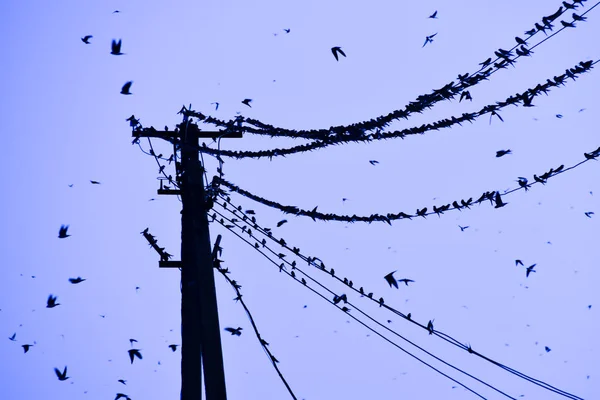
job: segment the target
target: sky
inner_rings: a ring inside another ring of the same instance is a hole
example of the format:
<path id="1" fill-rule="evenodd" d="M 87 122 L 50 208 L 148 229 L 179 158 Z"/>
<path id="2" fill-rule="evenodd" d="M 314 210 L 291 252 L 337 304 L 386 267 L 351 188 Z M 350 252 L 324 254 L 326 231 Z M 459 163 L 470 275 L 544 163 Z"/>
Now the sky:
<path id="1" fill-rule="evenodd" d="M 0 32 L 5 39 L 0 75 L 2 135 L 4 146 L 0 288 L 0 398 L 112 399 L 121 392 L 133 399 L 179 399 L 181 347 L 173 353 L 167 345 L 180 343 L 180 271 L 158 268 L 159 257 L 139 233 L 146 228 L 175 259 L 180 260 L 181 205 L 176 196 L 157 196 L 159 171 L 155 159 L 133 144 L 128 119 L 133 113 L 144 127 L 176 127 L 182 105 L 223 120 L 243 116 L 288 129 L 319 129 L 369 120 L 390 113 L 469 72 L 473 73 L 500 48 L 510 50 L 524 33 L 560 7 L 560 1 L 325 1 L 60 1 L 1 1 Z M 597 246 L 600 235 L 600 169 L 593 159 L 530 188 L 502 196 L 507 205 L 496 209 L 487 202 L 441 215 L 368 224 L 316 220 L 287 214 L 231 192 L 231 204 L 255 211 L 258 224 L 308 256 L 317 257 L 341 279 L 346 277 L 419 323 L 428 323 L 483 355 L 581 398 L 590 399 L 600 391 L 598 342 L 600 297 Z M 509 106 L 499 111 L 503 121 L 485 114 L 473 122 L 399 139 L 335 145 L 310 152 L 272 158 L 223 159 L 223 178 L 256 195 L 282 204 L 325 213 L 368 215 L 407 212 L 479 196 L 483 192 L 517 189 L 517 177 L 532 178 L 564 163 L 566 170 L 600 145 L 597 133 L 599 67 L 586 73 L 533 99 L 533 107 Z M 287 253 L 305 273 L 336 294 L 347 293 L 350 311 L 345 312 L 309 290 L 318 286 L 310 279 L 306 288 L 217 222 L 210 224 L 211 243 L 220 233 L 223 265 L 228 268 L 287 382 L 298 399 L 467 399 L 479 397 L 420 362 L 352 319 L 364 312 L 432 354 L 506 393 L 508 397 L 437 361 L 384 328 L 367 321 L 368 325 L 396 344 L 486 398 L 563 398 L 446 342 L 352 291 L 348 286 Z M 600 6 L 585 15 L 588 19 L 555 35 L 509 66 L 469 89 L 473 101 L 448 100 L 388 126 L 385 131 L 408 128 L 477 110 L 544 82 L 585 60 L 599 60 Z M 219 274 L 215 274 L 227 390 L 229 399 L 291 399 L 260 345 L 231 285 Z M 309 141 L 246 134 L 240 139 L 222 139 L 220 149 L 255 150 L 291 147 Z M 218 161 L 203 154 L 208 179 L 217 174 Z M 415 281 L 391 288 L 383 277 L 394 270 L 395 278 Z M 154 150 L 168 157 L 173 146 L 153 138 Z M 122 39 L 121 56 L 110 55 L 111 40 Z M 131 364 L 129 338 L 144 357 Z M 68 381 L 58 381 L 53 369 L 68 366 Z M 554 22 L 554 32 L 572 18 L 570 10 Z M 580 16 L 597 3 L 589 0 L 575 10 Z M 133 81 L 130 97 L 118 93 L 126 81 Z M 339 45 L 346 55 L 336 61 L 330 49 Z M 62 224 L 69 225 L 70 238 L 57 238 Z M 58 307 L 46 308 L 48 295 L 57 296 Z M 244 328 L 240 336 L 230 335 L 224 327 Z M 541 31 L 532 37 L 530 46 L 547 37 Z M 536 272 L 526 277 L 526 268 L 534 263 Z M 512 153 L 496 158 L 496 151 L 509 149 Z M 200 123 L 200 129 L 212 131 L 216 127 Z M 214 210 L 232 218 L 219 204 Z M 68 278 L 86 279 L 73 285 Z M 173 164 L 164 170 L 175 176 Z M 437 33 L 424 47 L 425 37 Z M 277 254 L 283 247 L 269 244 Z M 24 354 L 23 344 L 34 345 Z M 87 45 L 80 38 L 92 35 Z"/>

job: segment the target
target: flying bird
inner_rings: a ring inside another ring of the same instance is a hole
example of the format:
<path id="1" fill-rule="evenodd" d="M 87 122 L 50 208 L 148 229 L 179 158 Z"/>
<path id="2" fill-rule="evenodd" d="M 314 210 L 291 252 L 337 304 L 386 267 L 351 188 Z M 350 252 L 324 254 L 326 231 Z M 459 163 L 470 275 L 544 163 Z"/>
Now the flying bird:
<path id="1" fill-rule="evenodd" d="M 390 286 L 390 288 L 393 286 L 398 289 L 398 284 L 396 280 L 393 276 L 393 274 L 397 271 L 394 271 L 383 277 Z"/>
<path id="2" fill-rule="evenodd" d="M 170 344 L 168 347 L 173 351 L 171 352 L 175 352 L 178 346 L 179 345 L 174 344 Z"/>
<path id="3" fill-rule="evenodd" d="M 69 225 L 61 225 L 61 226 L 59 230 L 59 234 L 58 238 L 66 238 L 72 235 L 67 234 L 67 232 Z"/>
<path id="4" fill-rule="evenodd" d="M 47 300 L 47 308 L 53 308 L 59 305 L 60 305 L 60 303 L 56 303 L 57 297 L 58 296 L 52 296 L 54 295 L 50 294 Z"/>
<path id="5" fill-rule="evenodd" d="M 472 97 L 469 91 L 463 91 L 460 96 L 459 101 L 460 103 L 463 99 L 467 100 L 472 101 Z"/>
<path id="6" fill-rule="evenodd" d="M 342 49 L 338 46 L 334 47 L 332 47 L 331 50 L 337 62 L 339 59 L 338 53 L 345 57 L 346 57 L 346 55 Z"/>
<path id="7" fill-rule="evenodd" d="M 509 149 L 507 150 L 500 150 L 496 152 L 496 157 L 498 158 L 508 154 L 512 154 L 511 150 Z"/>
<path id="8" fill-rule="evenodd" d="M 520 265 L 523 266 L 523 262 L 519 259 L 515 260 L 515 266 L 516 266 Z"/>
<path id="9" fill-rule="evenodd" d="M 86 44 L 90 44 L 89 39 L 93 38 L 93 36 L 91 35 L 87 35 L 80 39 Z"/>
<path id="10" fill-rule="evenodd" d="M 437 15 L 438 11 L 436 10 L 435 12 L 428 17 L 429 18 L 433 19 L 437 19 Z"/>
<path id="11" fill-rule="evenodd" d="M 469 228 L 469 226 L 463 226 L 465 227 L 458 225 L 461 230 L 462 233 L 465 229 Z"/>
<path id="12" fill-rule="evenodd" d="M 113 39 L 111 45 L 111 53 L 109 54 L 116 55 L 122 55 L 125 54 L 121 52 L 121 48 L 122 42 L 120 38 L 118 42 L 117 41 Z"/>
<path id="13" fill-rule="evenodd" d="M 251 108 L 250 102 L 252 102 L 252 99 L 245 99 L 241 102 Z"/>
<path id="14" fill-rule="evenodd" d="M 379 161 L 375 160 L 371 160 L 368 162 L 372 165 L 375 165 L 379 163 Z"/>
<path id="15" fill-rule="evenodd" d="M 97 185 L 102 184 L 98 181 L 92 180 L 90 180 L 90 183 L 93 184 Z"/>
<path id="16" fill-rule="evenodd" d="M 24 353 L 27 353 L 29 351 L 30 347 L 34 346 L 29 344 L 25 344 L 20 347 L 23 347 L 24 351 Z"/>
<path id="17" fill-rule="evenodd" d="M 546 352 L 550 352 L 551 350 L 552 349 L 547 346 L 545 346 L 545 350 Z"/>
<path id="18" fill-rule="evenodd" d="M 433 42 L 433 38 L 438 34 L 436 32 L 435 34 L 427 36 L 426 37 L 425 41 L 422 47 L 422 48 L 425 47 L 426 44 L 431 43 Z"/>
<path id="19" fill-rule="evenodd" d="M 592 215 L 595 213 L 591 211 L 583 213 L 589 218 L 592 218 Z"/>
<path id="20" fill-rule="evenodd" d="M 66 376 L 67 372 L 67 368 L 66 365 L 62 373 L 56 368 L 54 368 L 55 373 L 60 381 L 64 381 L 70 378 Z"/>
<path id="21" fill-rule="evenodd" d="M 291 29 L 287 28 L 284 28 L 284 30 L 286 33 L 290 33 Z"/>
<path id="22" fill-rule="evenodd" d="M 130 89 L 133 82 L 134 81 L 127 81 L 122 87 L 120 94 L 126 95 L 130 95 L 133 93 L 130 93 Z"/>
<path id="23" fill-rule="evenodd" d="M 209 104 L 214 104 L 215 106 L 215 111 L 218 110 L 219 106 L 220 103 L 218 102 L 213 102 Z"/>
<path id="24" fill-rule="evenodd" d="M 399 279 L 398 282 L 404 282 L 407 287 L 409 282 L 414 282 L 414 280 L 403 278 L 404 279 Z"/>
<path id="25" fill-rule="evenodd" d="M 118 382 L 124 384 L 122 385 L 126 385 L 126 380 L 122 379 L 119 379 Z"/>
<path id="26" fill-rule="evenodd" d="M 533 269 L 536 265 L 537 264 L 534 264 L 532 265 L 528 267 L 527 266 L 526 273 L 526 277 L 528 277 L 529 276 L 531 272 L 538 272 Z"/>
<path id="27" fill-rule="evenodd" d="M 236 328 L 227 327 L 223 329 L 231 333 L 231 335 L 233 335 L 240 336 L 242 332 L 240 332 L 244 329 L 240 327 Z"/>
<path id="28" fill-rule="evenodd" d="M 500 195 L 500 192 L 496 192 L 495 201 L 495 208 L 500 208 L 504 206 L 509 203 L 507 203 L 503 202 Z"/>
<path id="29" fill-rule="evenodd" d="M 14 341 L 16 341 L 16 333 L 17 332 L 13 333 L 13 335 L 9 337 L 9 340 Z"/>
<path id="30" fill-rule="evenodd" d="M 128 352 L 131 362 L 132 365 L 134 361 L 134 357 L 138 357 L 136 358 L 141 359 L 143 358 L 140 352 L 140 349 L 129 349 Z"/>
<path id="31" fill-rule="evenodd" d="M 288 222 L 286 219 L 282 219 L 284 220 L 279 221 L 276 226 L 279 227 Z"/>
<path id="32" fill-rule="evenodd" d="M 127 400 L 132 400 L 128 396 L 122 393 L 117 393 L 115 399 L 115 400 L 119 400 L 119 399 L 123 398 Z"/>
<path id="33" fill-rule="evenodd" d="M 134 342 L 138 343 L 136 342 L 139 342 L 135 339 L 131 338 L 130 340 L 129 338 L 130 344 L 131 345 L 133 345 Z"/>
<path id="34" fill-rule="evenodd" d="M 82 277 L 79 277 L 75 278 L 69 278 L 69 282 L 73 284 L 77 284 L 82 282 L 86 280 L 87 279 L 80 278 Z"/>

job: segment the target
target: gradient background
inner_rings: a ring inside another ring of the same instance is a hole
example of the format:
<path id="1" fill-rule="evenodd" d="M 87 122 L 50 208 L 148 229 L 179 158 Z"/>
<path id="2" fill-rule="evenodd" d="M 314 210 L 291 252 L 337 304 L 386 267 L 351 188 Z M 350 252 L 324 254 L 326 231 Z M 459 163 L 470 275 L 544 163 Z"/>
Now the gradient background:
<path id="1" fill-rule="evenodd" d="M 511 49 L 514 38 L 557 9 L 561 1 L 311 1 L 0 1 L 0 34 L 4 38 L 0 81 L 3 154 L 0 292 L 0 399 L 112 399 L 120 391 L 134 400 L 180 398 L 180 349 L 173 353 L 166 345 L 180 342 L 180 273 L 158 268 L 158 257 L 139 233 L 146 227 L 177 260 L 180 248 L 180 204 L 174 196 L 157 196 L 157 163 L 132 144 L 127 118 L 134 113 L 144 126 L 174 127 L 182 104 L 226 120 L 240 113 L 278 126 L 301 129 L 353 123 L 386 114 L 453 80 L 459 73 L 472 72 L 498 48 Z M 326 265 L 422 323 L 434 318 L 435 327 L 473 346 L 480 353 L 589 400 L 600 393 L 598 351 L 598 260 L 600 172 L 594 161 L 504 199 L 509 205 L 498 210 L 483 204 L 466 211 L 388 224 L 344 224 L 287 216 L 234 194 L 231 201 L 256 212 L 258 221 L 307 255 L 320 257 Z M 573 165 L 598 146 L 598 94 L 600 75 L 597 67 L 577 80 L 534 100 L 534 108 L 509 107 L 500 112 L 505 122 L 482 117 L 474 123 L 402 140 L 335 146 L 314 152 L 270 160 L 224 160 L 225 178 L 259 195 L 287 205 L 351 215 L 406 211 L 514 187 L 517 177 L 538 175 L 561 164 Z M 213 223 L 210 242 L 221 232 L 224 264 L 238 282 L 260 330 L 299 399 L 459 399 L 476 397 L 394 348 L 292 280 L 225 229 Z M 599 59 L 600 12 L 598 7 L 575 29 L 567 29 L 534 50 L 535 54 L 470 89 L 474 102 L 448 101 L 389 128 L 409 127 L 476 110 L 541 83 L 583 60 Z M 218 275 L 216 279 L 221 326 L 244 327 L 241 337 L 222 334 L 229 399 L 281 399 L 290 398 L 257 341 L 231 287 Z M 448 344 L 368 302 L 352 296 L 352 302 L 428 350 L 518 398 L 560 398 Z M 249 136 L 221 141 L 222 148 L 251 149 L 285 147 L 302 142 Z M 413 286 L 390 289 L 382 277 L 395 269 L 397 278 L 415 279 Z M 312 268 L 305 271 L 340 294 L 348 288 Z M 490 399 L 503 397 L 452 371 L 452 375 Z M 128 362 L 129 337 L 136 339 L 145 359 Z M 124 56 L 110 56 L 110 41 L 122 38 Z M 68 365 L 69 380 L 59 383 L 52 368 Z M 538 266 L 529 279 L 514 259 Z M 340 45 L 348 56 L 336 63 L 329 48 Z M 57 239 L 59 225 L 69 223 L 71 238 Z M 57 295 L 60 307 L 44 308 L 49 293 Z M 119 95 L 120 87 L 133 79 L 132 96 Z M 204 156 L 210 178 L 218 166 L 213 158 Z M 170 145 L 154 140 L 156 151 L 169 154 Z M 495 151 L 509 148 L 514 154 L 496 159 Z M 440 366 L 404 342 L 397 341 L 408 350 Z M 425 36 L 438 32 L 433 42 L 422 48 Z M 70 285 L 69 276 L 88 279 L 79 285 Z M 88 46 L 80 41 L 87 33 L 94 36 Z M 37 344 L 25 355 L 20 344 Z M 244 98 L 253 98 L 252 109 L 240 103 Z M 589 0 L 579 14 L 596 4 Z M 438 20 L 426 18 L 438 9 Z M 289 223 L 274 227 L 284 217 Z M 6 339 L 16 332 L 16 343 Z M 221 102 L 217 112 L 210 103 Z"/>

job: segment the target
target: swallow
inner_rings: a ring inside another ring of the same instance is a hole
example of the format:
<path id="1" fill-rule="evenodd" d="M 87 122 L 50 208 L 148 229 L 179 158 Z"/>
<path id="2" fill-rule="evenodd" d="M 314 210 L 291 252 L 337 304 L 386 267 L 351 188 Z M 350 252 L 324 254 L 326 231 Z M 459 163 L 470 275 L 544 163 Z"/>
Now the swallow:
<path id="1" fill-rule="evenodd" d="M 213 102 L 209 104 L 214 104 L 215 106 L 215 111 L 218 110 L 219 106 L 220 103 L 218 102 Z"/>
<path id="2" fill-rule="evenodd" d="M 17 332 L 13 333 L 13 335 L 9 337 L 9 340 L 14 341 L 16 341 L 16 333 Z"/>
<path id="3" fill-rule="evenodd" d="M 82 277 L 79 277 L 75 278 L 69 278 L 69 282 L 73 284 L 77 284 L 82 282 L 86 280 L 87 279 L 80 278 Z"/>
<path id="4" fill-rule="evenodd" d="M 404 282 L 407 287 L 409 282 L 414 282 L 414 280 L 403 278 L 404 279 L 399 279 L 398 282 Z"/>
<path id="5" fill-rule="evenodd" d="M 250 102 L 252 102 L 252 99 L 247 99 L 249 98 L 245 99 L 241 102 L 251 108 Z"/>
<path id="6" fill-rule="evenodd" d="M 534 174 L 534 176 L 533 176 L 535 181 L 539 183 L 545 184 L 546 182 L 546 180 Z"/>
<path id="7" fill-rule="evenodd" d="M 518 177 L 518 180 L 516 181 L 519 185 L 520 187 L 525 189 L 527 191 L 529 187 L 527 178 L 523 177 Z"/>
<path id="8" fill-rule="evenodd" d="M 127 400 L 131 400 L 128 396 L 122 393 L 117 393 L 115 399 L 115 400 L 119 400 L 119 399 L 123 398 Z"/>
<path id="9" fill-rule="evenodd" d="M 124 384 L 122 385 L 126 385 L 126 380 L 122 379 L 119 379 L 118 382 Z"/>
<path id="10" fill-rule="evenodd" d="M 133 345 L 134 342 L 138 343 L 136 342 L 139 342 L 135 339 L 129 339 L 130 343 L 130 345 Z"/>
<path id="11" fill-rule="evenodd" d="M 55 373 L 60 381 L 64 381 L 70 378 L 66 376 L 67 372 L 67 368 L 66 365 L 62 373 L 56 368 L 54 368 Z"/>
<path id="12" fill-rule="evenodd" d="M 492 60 L 493 59 L 489 58 L 488 59 L 481 63 L 478 64 L 481 65 L 483 69 L 484 68 L 491 64 Z"/>
<path id="13" fill-rule="evenodd" d="M 465 229 L 469 228 L 469 226 L 463 226 L 465 227 L 458 225 L 461 230 L 461 232 L 464 232 Z"/>
<path id="14" fill-rule="evenodd" d="M 565 1 L 562 2 L 562 3 L 565 8 L 568 9 L 576 9 L 577 7 L 577 5 L 568 3 Z"/>
<path id="15" fill-rule="evenodd" d="M 437 15 L 438 11 L 436 10 L 435 12 L 428 17 L 429 18 L 433 19 L 437 19 Z"/>
<path id="16" fill-rule="evenodd" d="M 140 349 L 129 349 L 128 352 L 131 362 L 132 365 L 134 361 L 134 358 L 136 357 L 141 360 L 143 358 L 140 352 Z"/>
<path id="17" fill-rule="evenodd" d="M 240 327 L 236 328 L 227 327 L 223 329 L 231 333 L 231 335 L 241 336 L 243 328 Z"/>
<path id="18" fill-rule="evenodd" d="M 422 48 L 425 47 L 426 44 L 431 43 L 433 42 L 433 38 L 438 34 L 436 32 L 435 34 L 427 36 L 426 37 L 425 41 L 422 47 Z"/>
<path id="19" fill-rule="evenodd" d="M 434 331 L 432 319 L 431 321 L 430 319 L 427 325 L 427 329 L 430 335 L 433 334 Z"/>
<path id="20" fill-rule="evenodd" d="M 573 0 L 573 4 L 576 5 L 574 4 L 578 4 L 582 6 L 583 6 L 583 2 L 588 1 L 586 0 Z"/>
<path id="21" fill-rule="evenodd" d="M 98 181 L 92 180 L 90 180 L 90 183 L 93 184 L 97 185 L 102 184 Z"/>
<path id="22" fill-rule="evenodd" d="M 459 102 L 460 102 L 464 99 L 471 101 L 472 101 L 472 99 L 471 95 L 469 91 L 465 91 L 460 94 Z"/>
<path id="23" fill-rule="evenodd" d="M 130 95 L 133 93 L 130 93 L 130 89 L 133 82 L 134 81 L 127 81 L 122 87 L 120 94 L 126 95 Z"/>
<path id="24" fill-rule="evenodd" d="M 562 26 L 566 28 L 569 27 L 574 28 L 576 27 L 574 23 L 575 22 L 571 22 L 569 23 L 562 20 L 560 22 Z"/>
<path id="25" fill-rule="evenodd" d="M 287 33 L 290 33 L 291 29 L 287 28 L 282 29 Z"/>
<path id="26" fill-rule="evenodd" d="M 112 12 L 113 14 L 118 13 L 120 13 L 120 11 L 118 10 L 116 10 Z"/>
<path id="27" fill-rule="evenodd" d="M 500 150 L 496 152 L 496 157 L 498 158 L 508 154 L 512 154 L 511 150 L 509 149 L 507 150 Z"/>
<path id="28" fill-rule="evenodd" d="M 584 158 L 585 156 L 586 160 L 591 160 L 596 158 L 598 156 L 594 153 L 584 153 Z"/>
<path id="29" fill-rule="evenodd" d="M 572 16 L 573 20 L 576 21 L 586 21 L 587 17 L 581 16 L 575 13 L 573 13 Z"/>
<path id="30" fill-rule="evenodd" d="M 82 42 L 84 42 L 86 44 L 90 44 L 89 39 L 90 39 L 94 37 L 91 35 L 87 35 L 82 38 L 81 37 Z"/>
<path id="31" fill-rule="evenodd" d="M 516 38 L 515 36 L 515 41 L 520 45 L 526 45 L 526 41 L 517 36 Z"/>
<path id="32" fill-rule="evenodd" d="M 516 266 L 520 265 L 523 266 L 523 262 L 519 259 L 517 259 L 516 261 L 515 259 L 515 264 Z"/>
<path id="33" fill-rule="evenodd" d="M 379 161 L 375 160 L 371 160 L 368 162 L 372 165 L 375 165 L 379 163 Z"/>
<path id="34" fill-rule="evenodd" d="M 398 288 L 398 284 L 396 280 L 393 276 L 393 274 L 397 271 L 394 271 L 383 277 L 390 286 L 390 289 L 393 285 L 397 290 Z"/>
<path id="35" fill-rule="evenodd" d="M 504 206 L 509 203 L 504 203 L 502 200 L 499 192 L 496 192 L 495 198 L 494 200 L 496 204 L 495 203 L 495 208 L 500 208 Z"/>
<path id="36" fill-rule="evenodd" d="M 346 55 L 341 48 L 342 47 L 337 46 L 336 47 L 332 47 L 331 50 L 337 62 L 338 60 L 339 62 L 339 58 L 338 53 L 345 57 L 346 57 Z"/>
<path id="37" fill-rule="evenodd" d="M 168 347 L 173 351 L 171 352 L 175 352 L 178 346 L 179 345 L 174 344 L 170 344 Z"/>
<path id="38" fill-rule="evenodd" d="M 588 218 L 592 218 L 592 215 L 595 213 L 591 211 L 590 212 L 586 212 L 584 213 Z"/>
<path id="39" fill-rule="evenodd" d="M 56 303 L 57 297 L 50 294 L 47 300 L 47 308 L 53 308 L 59 305 L 60 305 L 60 303 Z"/>
<path id="40" fill-rule="evenodd" d="M 118 42 L 117 41 L 113 39 L 111 45 L 111 53 L 109 54 L 116 55 L 122 55 L 125 53 L 121 53 L 121 46 L 122 42 L 120 38 Z"/>
<path id="41" fill-rule="evenodd" d="M 25 344 L 20 347 L 23 347 L 24 351 L 24 353 L 27 353 L 29 351 L 30 347 L 34 346 L 29 344 Z"/>
<path id="42" fill-rule="evenodd" d="M 526 277 L 528 277 L 531 272 L 538 272 L 533 269 L 536 265 L 537 264 L 534 264 L 532 265 L 528 267 L 527 266 L 526 273 Z"/>
<path id="43" fill-rule="evenodd" d="M 59 230 L 59 234 L 58 238 L 66 238 L 72 235 L 67 234 L 67 232 L 69 225 L 61 225 L 61 226 Z"/>
<path id="44" fill-rule="evenodd" d="M 284 220 L 279 221 L 276 226 L 279 227 L 288 222 L 286 219 L 282 219 Z"/>

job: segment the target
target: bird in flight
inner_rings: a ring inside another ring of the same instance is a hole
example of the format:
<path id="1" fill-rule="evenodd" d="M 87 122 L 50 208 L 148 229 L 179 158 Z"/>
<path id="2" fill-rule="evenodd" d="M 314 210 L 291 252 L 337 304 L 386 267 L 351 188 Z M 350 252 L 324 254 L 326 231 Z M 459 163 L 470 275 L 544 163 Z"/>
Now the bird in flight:
<path id="1" fill-rule="evenodd" d="M 24 351 L 24 353 L 27 353 L 29 351 L 30 347 L 34 346 L 29 344 L 25 344 L 20 347 L 23 347 Z"/>
<path id="2" fill-rule="evenodd" d="M 338 54 L 340 54 L 345 57 L 346 57 L 346 55 L 342 49 L 338 46 L 334 47 L 332 47 L 331 50 L 337 62 L 338 60 L 339 62 L 339 58 Z"/>
<path id="3" fill-rule="evenodd" d="M 87 35 L 80 39 L 86 44 L 90 44 L 89 39 L 93 38 L 93 36 L 91 35 Z"/>
<path id="4" fill-rule="evenodd" d="M 233 335 L 240 336 L 242 332 L 240 332 L 244 329 L 240 327 L 236 328 L 226 327 L 225 330 L 231 333 L 231 335 Z"/>
<path id="5" fill-rule="evenodd" d="M 173 351 L 171 352 L 175 352 L 178 346 L 179 345 L 174 344 L 170 344 L 168 347 Z"/>
<path id="6" fill-rule="evenodd" d="M 592 211 L 587 212 L 584 213 L 588 218 L 592 218 L 592 215 L 595 213 Z"/>
<path id="7" fill-rule="evenodd" d="M 17 332 L 13 333 L 13 335 L 9 337 L 9 340 L 14 341 L 16 341 L 16 333 Z"/>
<path id="8" fill-rule="evenodd" d="M 527 266 L 526 273 L 526 277 L 528 277 L 529 276 L 531 272 L 538 272 L 533 269 L 536 265 L 537 264 L 534 264 L 532 265 L 528 267 Z"/>
<path id="9" fill-rule="evenodd" d="M 67 234 L 67 232 L 69 225 L 61 225 L 60 229 L 59 230 L 59 238 L 66 238 L 72 235 Z"/>
<path id="10" fill-rule="evenodd" d="M 128 352 L 131 362 L 132 365 L 136 356 L 138 359 L 142 359 L 143 358 L 140 352 L 140 349 L 129 349 Z"/>
<path id="11" fill-rule="evenodd" d="M 122 379 L 119 379 L 118 382 L 124 384 L 122 385 L 126 385 L 126 380 Z"/>
<path id="12" fill-rule="evenodd" d="M 119 399 L 123 398 L 127 400 L 131 400 L 130 397 L 122 393 L 117 393 L 115 399 L 115 400 L 119 400 Z"/>
<path id="13" fill-rule="evenodd" d="M 396 280 L 393 276 L 393 274 L 397 271 L 394 271 L 383 277 L 390 286 L 390 288 L 393 286 L 398 289 L 398 284 Z"/>
<path id="14" fill-rule="evenodd" d="M 496 152 L 496 157 L 498 158 L 508 154 L 510 154 L 512 153 L 510 149 L 506 150 L 500 150 Z"/>
<path id="15" fill-rule="evenodd" d="M 130 345 L 133 345 L 134 342 L 138 343 L 136 342 L 139 342 L 135 339 L 129 339 L 130 343 Z"/>
<path id="16" fill-rule="evenodd" d="M 92 180 L 90 180 L 90 183 L 93 184 L 97 185 L 102 184 L 98 181 Z"/>
<path id="17" fill-rule="evenodd" d="M 276 226 L 279 227 L 288 222 L 286 219 L 282 219 L 284 220 L 279 221 Z"/>
<path id="18" fill-rule="evenodd" d="M 429 18 L 433 19 L 437 19 L 437 15 L 438 11 L 436 10 L 435 12 L 428 17 Z"/>
<path id="19" fill-rule="evenodd" d="M 218 102 L 213 102 L 209 104 L 214 104 L 215 106 L 215 111 L 218 110 L 219 106 L 220 103 Z"/>
<path id="20" fill-rule="evenodd" d="M 469 226 L 464 226 L 464 227 L 460 225 L 458 225 L 461 230 L 462 233 L 465 229 L 469 228 Z"/>
<path id="21" fill-rule="evenodd" d="M 50 294 L 47 300 L 47 308 L 53 308 L 59 305 L 60 305 L 60 303 L 56 303 L 57 297 L 58 296 L 52 296 L 54 295 Z"/>
<path id="22" fill-rule="evenodd" d="M 404 282 L 407 287 L 409 282 L 414 282 L 414 280 L 403 278 L 404 279 L 399 279 L 398 282 Z"/>
<path id="23" fill-rule="evenodd" d="M 433 38 L 438 34 L 436 32 L 435 34 L 427 36 L 426 37 L 425 41 L 422 47 L 426 47 L 424 46 L 428 44 L 428 43 L 432 43 L 433 42 Z"/>
<path id="24" fill-rule="evenodd" d="M 501 198 L 500 192 L 497 191 L 496 193 L 495 200 L 495 208 L 500 208 L 504 206 L 509 203 L 502 202 L 504 201 Z"/>
<path id="25" fill-rule="evenodd" d="M 523 266 L 523 262 L 519 259 L 517 259 L 516 261 L 515 259 L 515 264 L 516 266 L 520 265 Z"/>
<path id="26" fill-rule="evenodd" d="M 375 160 L 371 160 L 368 162 L 372 165 L 375 165 L 379 163 L 379 161 Z"/>
<path id="27" fill-rule="evenodd" d="M 86 280 L 87 279 L 80 278 L 82 277 L 79 277 L 75 278 L 69 278 L 69 282 L 73 284 L 77 284 L 82 282 Z"/>
<path id="28" fill-rule="evenodd" d="M 133 82 L 131 81 L 127 81 L 122 87 L 120 94 L 126 95 L 130 95 L 133 93 L 130 93 L 130 89 Z"/>
<path id="29" fill-rule="evenodd" d="M 55 373 L 60 381 L 64 381 L 70 378 L 66 376 L 67 372 L 67 368 L 66 365 L 62 373 L 56 368 L 54 368 Z"/>
<path id="30" fill-rule="evenodd" d="M 291 29 L 285 28 L 284 27 L 284 31 L 287 33 L 290 33 Z"/>
<path id="31" fill-rule="evenodd" d="M 121 49 L 122 41 L 120 38 L 118 42 L 117 41 L 113 39 L 111 45 L 111 53 L 109 54 L 116 55 L 121 55 L 125 54 L 121 52 Z"/>
<path id="32" fill-rule="evenodd" d="M 252 102 L 252 99 L 245 99 L 241 102 L 251 108 L 250 102 Z"/>

